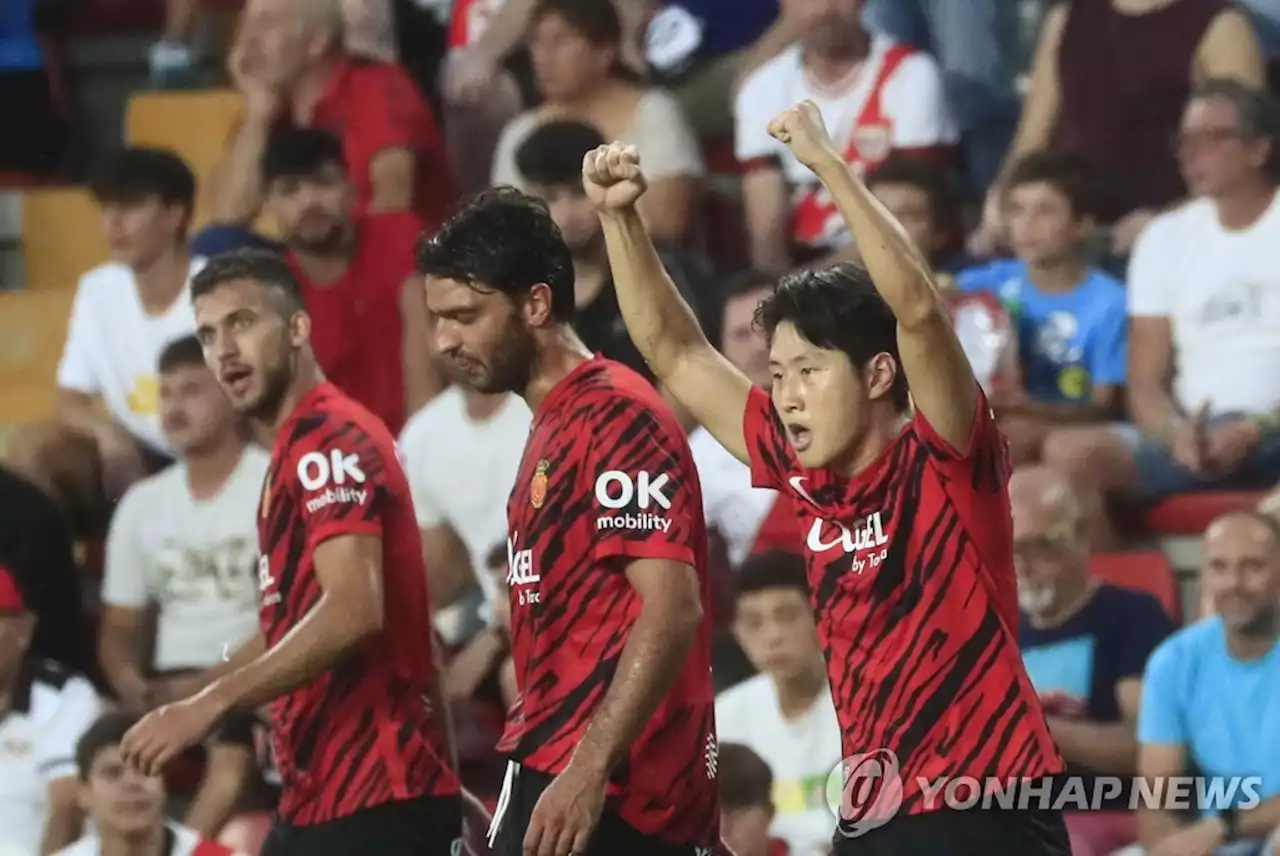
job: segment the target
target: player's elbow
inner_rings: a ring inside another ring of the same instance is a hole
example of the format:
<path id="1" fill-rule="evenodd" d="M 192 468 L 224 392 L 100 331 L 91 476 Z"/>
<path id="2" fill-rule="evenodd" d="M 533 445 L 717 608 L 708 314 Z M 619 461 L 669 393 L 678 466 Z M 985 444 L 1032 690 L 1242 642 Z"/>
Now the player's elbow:
<path id="1" fill-rule="evenodd" d="M 911 332 L 934 330 L 938 325 L 950 325 L 949 314 L 941 296 L 926 282 L 922 282 L 917 294 L 910 294 L 901 307 L 895 307 L 895 313 L 899 327 L 903 330 Z"/>

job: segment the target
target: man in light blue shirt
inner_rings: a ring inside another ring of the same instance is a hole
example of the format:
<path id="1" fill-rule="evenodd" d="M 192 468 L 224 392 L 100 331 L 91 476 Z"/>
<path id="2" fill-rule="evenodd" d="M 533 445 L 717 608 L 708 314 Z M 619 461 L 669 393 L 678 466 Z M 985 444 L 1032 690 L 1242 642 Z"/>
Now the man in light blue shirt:
<path id="1" fill-rule="evenodd" d="M 1173 635 L 1153 652 L 1145 673 L 1138 725 L 1139 775 L 1153 781 L 1194 771 L 1204 777 L 1221 777 L 1217 803 L 1197 805 L 1199 819 L 1188 824 L 1174 812 L 1143 806 L 1139 818 L 1140 840 L 1147 853 L 1212 854 L 1216 856 L 1272 856 L 1280 826 L 1280 526 L 1272 519 L 1252 511 L 1238 511 L 1222 516 L 1206 529 L 1200 582 L 1216 614 Z M 1231 777 L 1256 777 L 1252 790 L 1239 781 L 1233 792 Z"/>
<path id="2" fill-rule="evenodd" d="M 1023 159 L 1011 170 L 1005 202 L 1011 238 L 1017 257 L 962 271 L 956 281 L 963 292 L 988 292 L 1004 305 L 1016 327 L 1022 375 L 1022 387 L 1009 400 L 993 400 L 1017 464 L 1039 460 L 1044 439 L 1052 429 L 1063 425 L 1111 421 L 1119 417 L 1127 362 L 1127 324 L 1124 285 L 1085 262 L 1083 243 L 1094 227 L 1092 182 L 1086 165 L 1070 155 L 1037 152 Z"/>

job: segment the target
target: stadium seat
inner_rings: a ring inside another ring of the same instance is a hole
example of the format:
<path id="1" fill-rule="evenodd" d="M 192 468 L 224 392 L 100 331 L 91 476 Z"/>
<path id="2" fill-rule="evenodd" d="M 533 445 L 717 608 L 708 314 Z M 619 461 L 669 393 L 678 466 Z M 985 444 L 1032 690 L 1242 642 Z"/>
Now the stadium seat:
<path id="1" fill-rule="evenodd" d="M 29 189 L 22 196 L 22 236 L 26 270 L 26 282 L 29 289 L 40 291 L 48 289 L 63 290 L 74 287 L 83 273 L 107 261 L 109 253 L 103 234 L 99 209 L 91 194 L 83 188 L 63 187 Z"/>
<path id="2" fill-rule="evenodd" d="M 1181 622 L 1180 588 L 1174 570 L 1165 554 L 1159 550 L 1153 550 L 1099 554 L 1090 557 L 1090 572 L 1105 582 L 1151 594 L 1160 603 L 1175 622 Z"/>
<path id="3" fill-rule="evenodd" d="M 132 33 L 149 33 L 159 31 L 163 24 L 165 13 L 165 0 L 88 0 L 73 5 L 74 11 L 72 23 L 75 33 L 97 37 L 111 34 Z"/>
<path id="4" fill-rule="evenodd" d="M 1266 496 L 1268 492 L 1203 492 L 1178 495 L 1166 499 L 1147 511 L 1143 518 L 1144 525 L 1151 533 L 1162 536 L 1199 536 L 1215 518 L 1229 511 L 1255 507 Z"/>
<path id="5" fill-rule="evenodd" d="M 70 289 L 0 292 L 0 418 L 8 426 L 41 420 L 51 414 L 56 391 L 55 378 L 65 336 L 74 291 Z"/>

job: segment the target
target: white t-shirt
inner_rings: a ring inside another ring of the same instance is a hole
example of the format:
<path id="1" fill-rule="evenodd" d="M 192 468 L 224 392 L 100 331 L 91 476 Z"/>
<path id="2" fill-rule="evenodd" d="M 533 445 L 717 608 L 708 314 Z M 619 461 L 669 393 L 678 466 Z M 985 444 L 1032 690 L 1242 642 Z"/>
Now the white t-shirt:
<path id="1" fill-rule="evenodd" d="M 494 547 L 505 544 L 507 535 L 506 505 L 516 478 L 533 416 L 522 399 L 511 394 L 492 418 L 477 423 L 467 415 L 465 392 L 452 386 L 411 417 L 403 430 L 400 443 L 419 527 L 424 529 L 441 525 L 450 525 L 467 548 L 475 576 L 489 604 L 499 595 L 490 574 L 485 571 L 485 560 Z"/>
<path id="2" fill-rule="evenodd" d="M 161 315 L 147 315 L 139 298 L 135 276 L 128 266 L 110 262 L 81 276 L 73 304 L 67 337 L 57 374 L 58 387 L 101 397 L 111 415 L 136 437 L 158 450 L 170 451 L 158 422 L 158 357 L 168 343 L 195 332 L 195 321 L 189 293 L 189 280 L 205 265 L 201 257 L 191 261 L 188 283 L 172 305 Z"/>
<path id="3" fill-rule="evenodd" d="M 102 598 L 109 605 L 141 609 L 153 602 L 158 605 L 154 668 L 161 670 L 208 667 L 221 660 L 226 645 L 233 649 L 252 635 L 258 624 L 258 589 L 256 573 L 258 542 L 256 514 L 269 462 L 269 453 L 254 445 L 247 446 L 238 465 L 217 495 L 205 501 L 192 497 L 184 464 L 179 463 L 132 486 L 118 505 L 108 536 Z"/>
<path id="4" fill-rule="evenodd" d="M 768 676 L 761 674 L 722 692 L 716 698 L 716 723 L 719 744 L 736 743 L 752 749 L 768 764 L 774 776 L 773 795 L 775 815 L 770 834 L 787 842 L 792 856 L 827 856 L 836 826 L 836 818 L 826 802 L 826 783 L 831 772 L 841 761 L 841 735 L 829 689 L 818 695 L 808 713 L 798 719 L 788 720 L 783 717 L 774 685 Z"/>
<path id="5" fill-rule="evenodd" d="M 813 100 L 839 149 L 844 150 L 856 123 L 866 106 L 885 59 L 895 43 L 885 36 L 875 35 L 867 59 L 845 85 L 835 88 L 819 87 L 803 67 L 803 48 L 797 43 L 757 69 L 746 80 L 738 93 L 735 106 L 735 153 L 740 162 L 777 155 L 788 183 L 798 186 L 812 186 L 818 179 L 791 154 L 788 148 L 767 134 L 767 125 L 774 117 L 803 100 Z M 945 100 L 941 74 L 933 58 L 919 51 L 902 60 L 882 86 L 881 103 L 889 128 L 888 144 L 891 149 L 932 147 L 956 143 L 960 133 Z"/>
<path id="6" fill-rule="evenodd" d="M 762 524 L 771 511 L 777 496 L 776 491 L 752 487 L 749 467 L 733 456 L 704 428 L 698 427 L 689 435 L 689 443 L 702 486 L 704 511 L 708 526 L 717 530 L 725 540 L 730 562 L 736 568 L 750 555 Z"/>
<path id="7" fill-rule="evenodd" d="M 1209 401 L 1213 415 L 1232 412 L 1259 413 L 1280 409 L 1280 192 L 1266 211 L 1250 228 L 1231 232 L 1220 226 L 1212 200 L 1198 199 L 1153 220 L 1136 243 L 1128 273 L 1129 315 L 1167 317 L 1171 320 L 1176 374 L 1174 384 L 1174 399 L 1189 413 Z"/>
<path id="8" fill-rule="evenodd" d="M 219 845 L 213 844 L 194 831 L 173 822 L 166 822 L 166 827 L 173 833 L 173 846 L 165 856 L 224 856 L 224 854 L 241 855 Z M 99 839 L 91 834 L 57 852 L 54 856 L 101 856 L 101 845 Z"/>
<path id="9" fill-rule="evenodd" d="M 15 707 L 0 719 L 0 854 L 8 849 L 33 855 L 39 852 L 49 811 L 48 790 L 50 782 L 76 776 L 75 747 L 80 737 L 102 712 L 102 704 L 92 685 L 84 678 L 70 674 L 55 662 L 38 660 L 29 663 L 15 695 Z"/>

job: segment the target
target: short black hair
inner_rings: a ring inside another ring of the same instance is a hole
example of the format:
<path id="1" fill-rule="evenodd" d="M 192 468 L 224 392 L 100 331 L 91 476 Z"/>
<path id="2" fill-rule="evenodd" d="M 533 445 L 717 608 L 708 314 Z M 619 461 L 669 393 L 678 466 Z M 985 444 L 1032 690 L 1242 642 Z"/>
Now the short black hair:
<path id="1" fill-rule="evenodd" d="M 422 275 L 449 279 L 483 288 L 490 288 L 510 296 L 525 295 L 537 284 L 545 284 L 551 289 L 553 318 L 562 322 L 573 321 L 575 305 L 573 263 L 571 253 L 544 202 L 508 186 L 498 186 L 477 194 L 442 226 L 436 234 L 420 243 L 417 252 L 418 272 Z"/>
<path id="2" fill-rule="evenodd" d="M 753 750 L 745 745 L 729 742 L 718 746 L 717 773 L 722 808 L 729 810 L 749 809 L 758 807 L 773 808 L 772 793 L 774 775 L 768 764 Z"/>
<path id="3" fill-rule="evenodd" d="M 586 154 L 605 143 L 603 136 L 593 125 L 577 121 L 564 120 L 547 122 L 536 127 L 518 148 L 515 157 L 517 169 L 527 183 L 551 187 L 571 186 L 582 190 L 582 163 Z"/>
<path id="4" fill-rule="evenodd" d="M 872 189 L 880 185 L 903 185 L 916 188 L 925 194 L 935 226 L 951 240 L 957 239 L 962 231 L 962 209 L 959 190 L 952 173 L 942 167 L 923 158 L 902 152 L 894 152 L 868 175 L 867 186 Z"/>
<path id="5" fill-rule="evenodd" d="M 171 341 L 163 348 L 158 359 L 158 372 L 162 374 L 170 372 L 180 368 L 192 366 L 205 367 L 202 345 L 196 335 L 187 335 Z"/>
<path id="6" fill-rule="evenodd" d="M 138 721 L 138 717 L 125 711 L 113 710 L 102 715 L 90 725 L 77 742 L 75 750 L 75 759 L 78 775 L 81 781 L 87 781 L 95 760 L 104 749 L 121 744 L 126 734 Z"/>
<path id="7" fill-rule="evenodd" d="M 787 550 L 773 549 L 750 555 L 745 559 L 735 575 L 737 596 L 741 596 L 771 589 L 785 588 L 798 590 L 807 597 L 809 592 L 804 558 L 798 554 Z"/>
<path id="8" fill-rule="evenodd" d="M 887 353 L 899 364 L 891 392 L 892 403 L 898 411 L 905 412 L 909 405 L 909 388 L 899 360 L 895 315 L 877 291 L 866 269 L 857 263 L 843 262 L 821 269 L 804 270 L 787 274 L 757 308 L 755 319 L 771 341 L 779 323 L 791 322 L 803 337 L 817 347 L 842 351 L 859 370 L 877 354 Z"/>
<path id="9" fill-rule="evenodd" d="M 154 196 L 166 206 L 179 205 L 191 212 L 195 207 L 196 181 L 192 170 L 178 154 L 169 149 L 137 146 L 118 148 L 106 156 L 91 178 L 89 187 L 98 204 L 136 204 Z"/>
<path id="10" fill-rule="evenodd" d="M 282 129 L 272 134 L 262 160 L 261 170 L 263 183 L 268 184 L 280 178 L 310 177 L 327 164 L 336 164 L 345 170 L 344 152 L 341 140 L 328 130 L 316 128 L 290 128 Z"/>
<path id="11" fill-rule="evenodd" d="M 536 22 L 549 14 L 556 14 L 580 32 L 591 42 L 596 45 L 620 45 L 622 41 L 622 29 L 621 20 L 613 3 L 600 0 L 538 0 L 534 8 L 531 20 Z"/>
<path id="12" fill-rule="evenodd" d="M 1032 184 L 1042 183 L 1054 188 L 1067 199 L 1076 218 L 1092 217 L 1098 213 L 1101 191 L 1096 174 L 1088 162 L 1078 155 L 1060 151 L 1046 150 L 1027 154 L 1013 165 L 1005 182 L 1006 190 Z"/>
<path id="13" fill-rule="evenodd" d="M 725 280 L 721 290 L 722 303 L 726 303 L 730 300 L 749 295 L 764 290 L 772 291 L 775 287 L 777 281 L 775 277 L 763 271 L 752 268 L 740 272 L 729 277 Z"/>
<path id="14" fill-rule="evenodd" d="M 193 301 L 226 283 L 244 279 L 255 281 L 268 290 L 276 297 L 282 314 L 290 315 L 305 308 L 303 300 L 301 283 L 283 255 L 273 250 L 247 248 L 230 251 L 210 257 L 205 265 L 191 280 L 190 293 Z"/>

